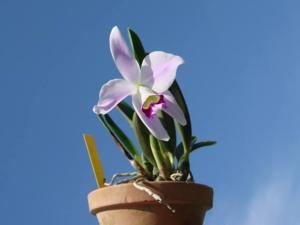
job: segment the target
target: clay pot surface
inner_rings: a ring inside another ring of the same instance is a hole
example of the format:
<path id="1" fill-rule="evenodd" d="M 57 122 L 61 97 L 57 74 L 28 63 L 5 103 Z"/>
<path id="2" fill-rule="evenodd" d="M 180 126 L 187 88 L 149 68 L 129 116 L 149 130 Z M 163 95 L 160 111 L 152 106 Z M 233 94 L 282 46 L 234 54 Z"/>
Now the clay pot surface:
<path id="1" fill-rule="evenodd" d="M 116 185 L 95 190 L 88 194 L 88 199 L 89 207 L 92 214 L 96 215 L 100 224 L 103 225 L 202 225 L 206 211 L 212 207 L 213 193 L 213 189 L 207 186 L 199 184 L 182 182 L 142 182 L 141 185 L 150 189 L 153 193 L 157 194 L 162 198 L 163 202 L 171 206 L 175 210 L 175 214 L 163 204 L 160 204 L 145 192 L 134 187 L 132 183 Z"/>

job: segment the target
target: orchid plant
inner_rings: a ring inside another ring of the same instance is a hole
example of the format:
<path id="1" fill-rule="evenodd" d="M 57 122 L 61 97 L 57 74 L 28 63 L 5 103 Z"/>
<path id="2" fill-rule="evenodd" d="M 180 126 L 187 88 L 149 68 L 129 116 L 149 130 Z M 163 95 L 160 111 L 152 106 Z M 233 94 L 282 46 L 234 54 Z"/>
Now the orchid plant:
<path id="1" fill-rule="evenodd" d="M 179 56 L 168 53 L 162 51 L 146 52 L 137 34 L 133 30 L 128 29 L 129 38 L 131 42 L 132 52 L 128 47 L 118 27 L 115 26 L 111 32 L 109 40 L 111 53 L 114 61 L 123 79 L 112 79 L 102 86 L 99 95 L 99 99 L 93 110 L 107 129 L 116 143 L 120 148 L 140 176 L 150 181 L 159 180 L 193 181 L 193 177 L 190 170 L 189 159 L 190 153 L 199 148 L 215 144 L 215 141 L 204 141 L 198 142 L 196 137 L 192 135 L 191 121 L 185 100 L 176 79 L 177 68 L 185 61 Z M 108 114 L 113 108 L 117 108 L 128 121 L 134 131 L 140 147 L 139 152 L 132 142 Z M 182 141 L 178 144 L 176 138 L 176 127 L 180 135 Z M 124 100 L 130 95 L 132 99 L 132 107 Z"/>

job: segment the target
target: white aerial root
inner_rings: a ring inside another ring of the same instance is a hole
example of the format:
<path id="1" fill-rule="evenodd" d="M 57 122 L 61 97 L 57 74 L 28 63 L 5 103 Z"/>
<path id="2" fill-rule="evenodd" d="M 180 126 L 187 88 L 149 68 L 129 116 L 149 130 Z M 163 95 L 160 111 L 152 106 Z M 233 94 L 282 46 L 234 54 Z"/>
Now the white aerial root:
<path id="1" fill-rule="evenodd" d="M 145 186 L 143 186 L 137 183 L 143 181 L 143 178 L 140 178 L 133 182 L 133 186 L 139 190 L 146 192 L 149 196 L 150 196 L 156 201 L 161 204 L 165 206 L 173 213 L 177 212 L 175 211 L 176 210 L 172 208 L 169 204 L 165 203 L 159 195 L 155 193 L 151 190 Z"/>
<path id="2" fill-rule="evenodd" d="M 136 172 L 132 172 L 130 173 L 122 173 L 114 174 L 112 177 L 110 182 L 109 183 L 105 183 L 105 185 L 109 186 L 114 184 L 115 180 L 120 177 L 131 177 L 131 178 L 120 181 L 119 183 L 125 183 L 130 181 L 136 179 L 137 174 Z"/>
<path id="3" fill-rule="evenodd" d="M 183 175 L 184 174 L 180 171 L 178 171 L 170 175 L 171 180 L 176 181 L 180 181 Z"/>

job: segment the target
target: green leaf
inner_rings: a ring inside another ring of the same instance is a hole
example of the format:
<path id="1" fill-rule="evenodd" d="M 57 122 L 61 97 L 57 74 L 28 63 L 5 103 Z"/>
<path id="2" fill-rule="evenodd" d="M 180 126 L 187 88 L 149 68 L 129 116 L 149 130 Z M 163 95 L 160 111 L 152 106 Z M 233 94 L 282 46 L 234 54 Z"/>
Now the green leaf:
<path id="1" fill-rule="evenodd" d="M 104 115 L 99 114 L 98 117 L 106 128 L 110 131 L 110 133 L 116 137 L 120 143 L 124 146 L 126 153 L 124 152 L 125 154 L 129 154 L 128 153 L 132 156 L 139 156 L 137 149 L 135 147 L 128 137 L 125 134 L 117 125 L 111 118 L 108 114 Z"/>
<path id="2" fill-rule="evenodd" d="M 191 147 L 197 142 L 197 137 L 196 136 L 192 136 L 191 141 L 191 145 L 190 143 Z"/>
<path id="3" fill-rule="evenodd" d="M 145 167 L 145 168 L 149 174 L 151 174 L 153 180 L 154 175 L 153 172 L 154 168 L 152 164 L 152 162 L 151 164 L 142 152 L 142 161 Z"/>
<path id="4" fill-rule="evenodd" d="M 178 162 L 179 162 L 179 161 L 183 155 L 184 151 L 182 141 L 177 147 L 175 152 L 175 156 Z"/>
<path id="5" fill-rule="evenodd" d="M 158 115 L 162 124 L 167 131 L 170 138 L 168 142 L 159 140 L 159 145 L 161 149 L 163 152 L 163 154 L 167 156 L 167 159 L 170 165 L 169 166 L 170 168 L 174 168 L 175 167 L 174 163 L 174 159 L 176 147 L 176 131 L 175 124 L 173 118 L 169 116 L 169 115 L 162 111 L 158 113 Z"/>
<path id="6" fill-rule="evenodd" d="M 174 160 L 174 156 L 172 152 L 166 147 L 168 147 L 167 142 L 162 141 L 157 139 L 159 146 L 160 153 L 162 157 L 164 162 L 164 166 L 169 170 L 167 171 L 173 171 L 175 168 Z"/>
<path id="7" fill-rule="evenodd" d="M 192 145 L 191 151 L 193 151 L 199 148 L 200 148 L 213 145 L 216 144 L 216 141 L 201 141 L 203 142 L 194 143 L 196 144 Z"/>
<path id="8" fill-rule="evenodd" d="M 216 141 L 207 141 L 197 142 L 197 139 L 194 135 L 192 138 L 190 150 L 192 152 L 199 148 L 200 148 L 213 145 L 216 144 Z M 184 152 L 183 148 L 183 144 L 181 143 L 177 146 L 176 150 L 175 155 L 178 162 L 180 161 L 182 157 Z"/>
<path id="9" fill-rule="evenodd" d="M 190 146 L 192 138 L 192 130 L 190 117 L 186 103 L 184 97 L 176 80 L 175 80 L 170 88 L 171 93 L 172 93 L 175 98 L 177 103 L 181 108 L 185 116 L 187 123 L 185 126 L 183 126 L 176 122 L 176 124 L 182 139 L 183 146 L 185 157 L 188 161 L 188 155 L 190 151 Z"/>
<path id="10" fill-rule="evenodd" d="M 163 142 L 167 149 L 169 151 L 173 154 L 175 153 L 176 145 L 176 131 L 175 124 L 173 118 L 168 115 L 168 114 L 163 111 L 162 111 L 158 114 L 160 119 L 162 123 L 162 124 L 167 131 L 168 134 L 170 138 L 170 140 L 166 142 L 164 140 Z"/>
<path id="11" fill-rule="evenodd" d="M 128 28 L 128 33 L 132 48 L 132 50 L 136 59 L 139 64 L 140 65 L 141 65 L 143 60 L 147 54 L 145 51 L 141 41 L 140 42 L 140 38 L 138 36 L 132 29 Z"/>
<path id="12" fill-rule="evenodd" d="M 166 162 L 163 156 L 161 150 L 160 152 L 160 147 L 158 142 L 157 140 L 154 136 L 150 134 L 149 138 L 150 144 L 154 158 L 155 158 L 156 164 L 159 171 L 160 176 L 165 179 L 168 179 L 171 173 L 171 172 L 166 164 Z"/>
<path id="13" fill-rule="evenodd" d="M 131 126 L 132 119 L 134 112 L 133 108 L 125 101 L 124 100 L 120 102 L 117 106 L 117 108 L 129 122 Z"/>
<path id="14" fill-rule="evenodd" d="M 190 163 L 188 159 L 187 159 L 185 155 L 182 156 L 184 157 L 181 157 L 178 163 L 178 170 L 182 172 L 183 173 L 182 180 L 186 180 L 186 177 L 187 179 L 189 172 L 190 174 Z"/>
<path id="15" fill-rule="evenodd" d="M 136 137 L 141 148 L 143 153 L 144 157 L 146 157 L 149 162 L 155 167 L 156 167 L 156 163 L 153 155 L 152 152 L 149 140 L 149 136 L 150 134 L 148 130 L 140 119 L 136 113 L 134 113 L 133 116 L 132 122 L 133 128 L 135 132 Z"/>

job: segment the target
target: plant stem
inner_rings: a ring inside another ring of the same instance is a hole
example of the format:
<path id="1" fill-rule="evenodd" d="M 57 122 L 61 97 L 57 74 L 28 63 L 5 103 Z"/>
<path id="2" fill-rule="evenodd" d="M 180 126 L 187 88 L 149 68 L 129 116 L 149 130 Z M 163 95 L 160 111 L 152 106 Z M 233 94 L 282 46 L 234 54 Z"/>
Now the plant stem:
<path id="1" fill-rule="evenodd" d="M 168 168 L 165 164 L 165 160 L 162 154 L 161 153 L 160 148 L 158 142 L 155 138 L 154 136 L 150 135 L 149 140 L 150 138 L 150 144 L 154 158 L 156 162 L 157 167 L 159 171 L 160 176 L 165 179 L 168 179 L 170 175 L 170 171 L 169 173 Z"/>
<path id="2" fill-rule="evenodd" d="M 172 153 L 168 150 L 166 145 L 165 142 L 161 141 L 158 141 L 160 152 L 169 171 L 173 171 L 174 167 L 174 159 Z"/>

